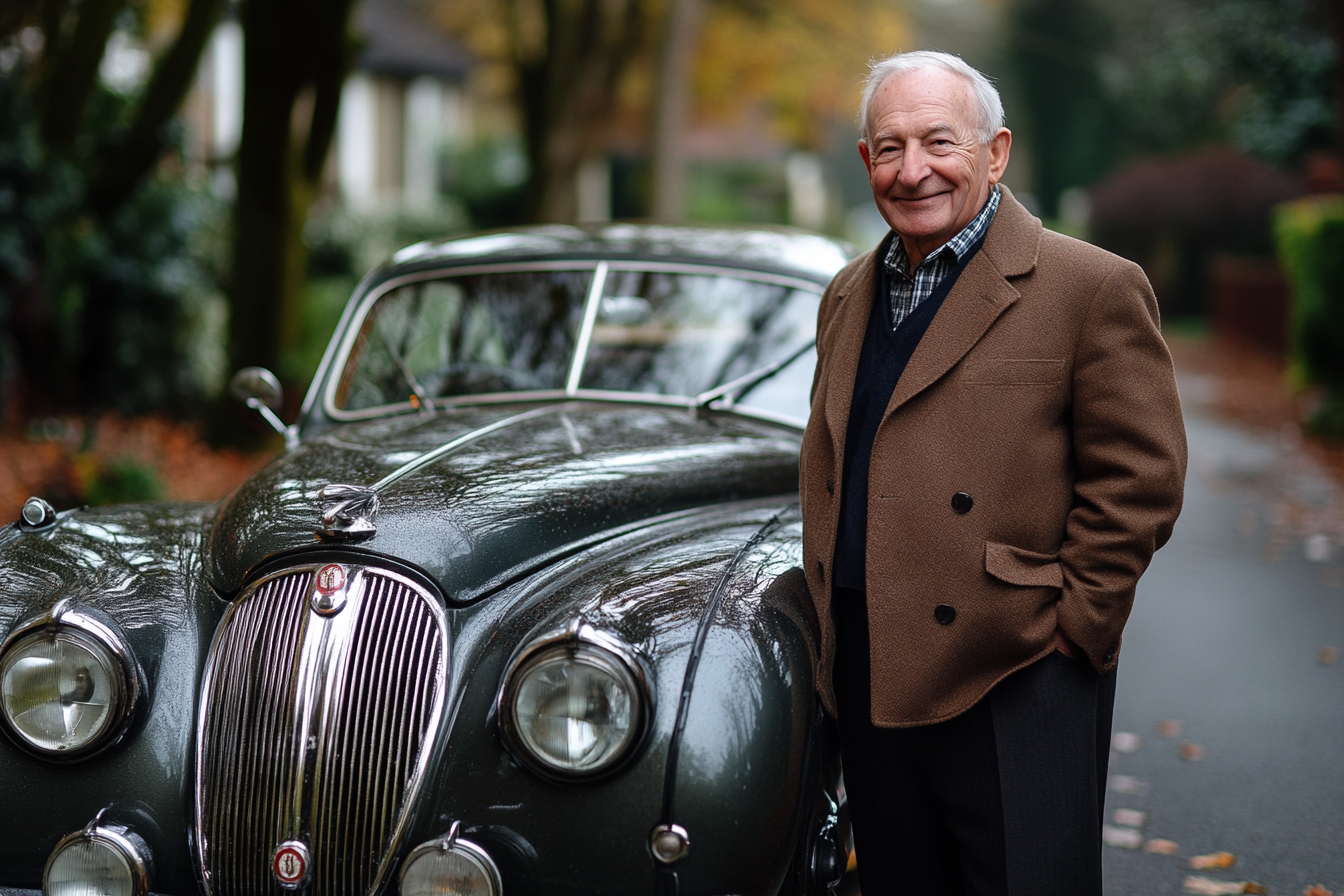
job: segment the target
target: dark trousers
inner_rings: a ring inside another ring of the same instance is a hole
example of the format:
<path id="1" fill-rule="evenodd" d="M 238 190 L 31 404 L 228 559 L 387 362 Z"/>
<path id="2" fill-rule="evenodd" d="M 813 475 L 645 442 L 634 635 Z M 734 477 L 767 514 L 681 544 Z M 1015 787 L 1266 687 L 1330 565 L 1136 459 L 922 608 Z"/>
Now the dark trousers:
<path id="1" fill-rule="evenodd" d="M 905 729 L 884 729 L 871 725 L 868 627 L 864 593 L 836 588 L 832 601 L 838 641 L 834 674 L 842 757 L 863 896 L 1098 896 L 1101 892 L 1101 830 L 1115 683 L 1114 671 L 1099 677 L 1087 663 L 1057 652 L 1007 677 L 966 713 L 941 723 Z"/>

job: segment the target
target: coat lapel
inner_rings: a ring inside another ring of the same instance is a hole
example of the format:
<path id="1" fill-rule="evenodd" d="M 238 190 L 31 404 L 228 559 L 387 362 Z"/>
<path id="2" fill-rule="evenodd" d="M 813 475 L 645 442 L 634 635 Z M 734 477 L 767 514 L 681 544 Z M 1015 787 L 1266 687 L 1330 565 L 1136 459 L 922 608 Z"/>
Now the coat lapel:
<path id="1" fill-rule="evenodd" d="M 940 307 L 898 382 L 887 408 L 884 419 L 940 378 L 965 356 L 1003 312 L 1016 301 L 1019 294 L 1005 278 L 1026 273 L 1034 268 L 1039 247 L 1041 225 L 1005 188 L 999 209 L 981 248 L 967 265 Z M 853 376 L 852 371 L 849 382 L 852 392 Z"/>

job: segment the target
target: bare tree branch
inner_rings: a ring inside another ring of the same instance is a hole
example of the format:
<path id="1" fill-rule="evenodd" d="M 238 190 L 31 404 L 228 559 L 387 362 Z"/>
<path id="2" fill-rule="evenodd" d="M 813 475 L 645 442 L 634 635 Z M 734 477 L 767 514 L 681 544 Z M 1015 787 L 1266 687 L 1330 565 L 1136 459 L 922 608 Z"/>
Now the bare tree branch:
<path id="1" fill-rule="evenodd" d="M 90 187 L 90 203 L 97 212 L 104 213 L 120 205 L 152 169 L 166 146 L 163 136 L 164 127 L 177 111 L 191 86 L 203 52 L 228 0 L 191 0 L 185 17 L 174 43 L 157 62 L 131 126 L 125 137 L 111 151 Z"/>

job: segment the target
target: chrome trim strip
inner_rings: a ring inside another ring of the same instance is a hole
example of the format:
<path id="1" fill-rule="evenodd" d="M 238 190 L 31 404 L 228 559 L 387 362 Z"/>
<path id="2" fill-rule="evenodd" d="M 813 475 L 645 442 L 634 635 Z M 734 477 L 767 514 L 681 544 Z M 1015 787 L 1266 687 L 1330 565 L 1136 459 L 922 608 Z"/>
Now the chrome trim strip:
<path id="1" fill-rule="evenodd" d="M 413 459 L 382 478 L 371 486 L 374 492 L 378 492 L 407 475 L 438 460 L 468 443 L 497 431 L 534 418 L 561 411 L 563 406 L 556 405 L 533 409 L 510 416 L 467 433 Z"/>
<path id="2" fill-rule="evenodd" d="M 610 260 L 609 265 L 611 270 L 662 273 L 677 273 L 704 274 L 770 283 L 821 294 L 825 291 L 826 284 L 800 277 L 761 271 L 754 269 L 704 263 L 647 261 L 637 260 Z"/>
<path id="3" fill-rule="evenodd" d="M 586 300 L 584 314 L 565 389 L 566 394 L 572 396 L 578 390 L 595 323 L 606 281 L 609 263 L 602 261 L 596 267 Z"/>
<path id="4" fill-rule="evenodd" d="M 305 843 L 311 850 L 314 883 L 334 892 L 378 892 L 393 869 L 441 733 L 447 697 L 450 639 L 446 613 L 437 596 L 408 577 L 380 567 L 346 563 L 347 603 L 343 612 L 326 617 L 312 607 L 320 561 L 296 565 L 258 578 L 232 603 L 216 631 L 203 674 L 196 729 L 195 852 L 207 894 L 227 881 L 250 892 L 266 892 L 271 885 L 269 858 L 276 845 L 289 839 Z M 350 833 L 363 834 L 353 851 L 369 861 L 348 863 Z M 236 782 L 246 783 L 245 798 L 222 805 Z M 258 685 L 256 665 L 261 656 L 269 658 Z M 214 701 L 222 682 L 226 699 Z"/>

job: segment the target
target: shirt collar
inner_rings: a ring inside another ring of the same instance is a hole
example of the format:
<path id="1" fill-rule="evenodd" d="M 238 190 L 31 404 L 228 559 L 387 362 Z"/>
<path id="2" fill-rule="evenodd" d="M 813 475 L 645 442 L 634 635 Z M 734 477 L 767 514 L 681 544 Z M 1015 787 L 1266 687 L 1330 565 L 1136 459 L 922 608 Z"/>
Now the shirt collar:
<path id="1" fill-rule="evenodd" d="M 975 218 L 949 241 L 927 255 L 921 265 L 927 264 L 949 250 L 956 260 L 960 261 L 966 251 L 984 236 L 1000 204 L 1001 192 L 999 185 L 993 184 L 987 201 Z M 909 271 L 909 259 L 898 233 L 894 235 L 885 259 L 886 268 L 893 274 L 907 275 Z"/>

